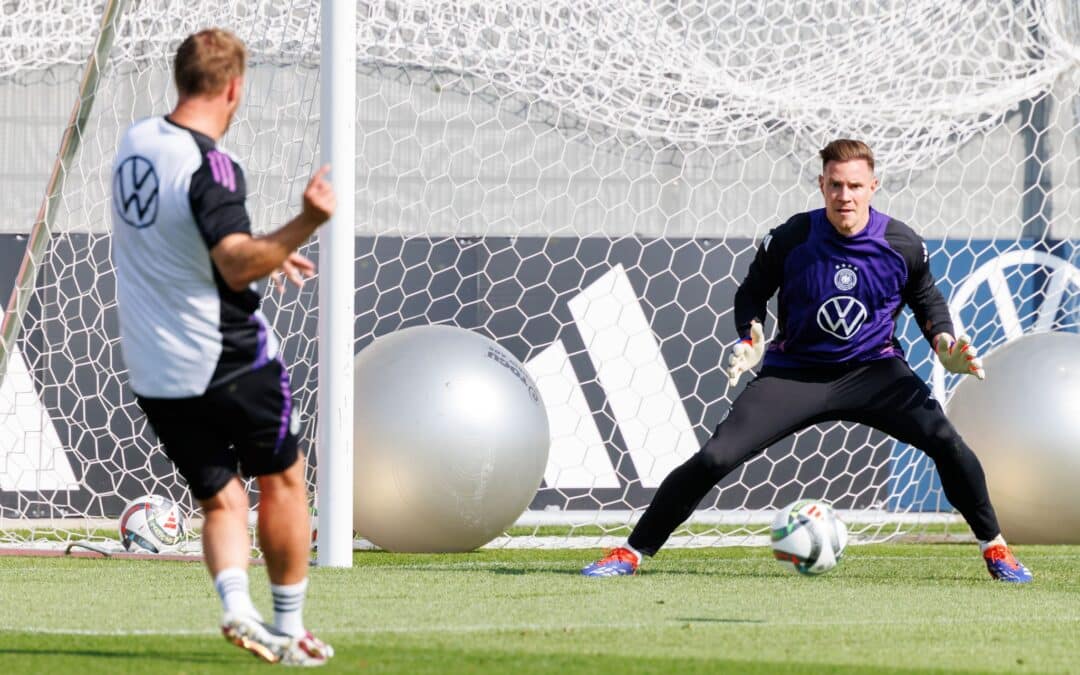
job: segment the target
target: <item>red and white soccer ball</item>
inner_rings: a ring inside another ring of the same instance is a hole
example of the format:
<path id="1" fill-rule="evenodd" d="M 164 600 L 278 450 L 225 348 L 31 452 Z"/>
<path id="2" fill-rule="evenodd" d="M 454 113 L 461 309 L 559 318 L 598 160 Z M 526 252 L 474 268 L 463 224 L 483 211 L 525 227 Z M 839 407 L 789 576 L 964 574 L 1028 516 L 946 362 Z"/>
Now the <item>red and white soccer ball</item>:
<path id="1" fill-rule="evenodd" d="M 773 522 L 771 536 L 774 557 L 789 569 L 805 575 L 817 575 L 831 570 L 839 563 L 848 540 L 847 528 L 827 503 L 814 500 L 799 500 L 780 510 Z"/>
<path id="2" fill-rule="evenodd" d="M 121 541 L 126 550 L 134 552 L 161 553 L 175 550 L 183 540 L 187 531 L 187 524 L 179 507 L 167 498 L 157 495 L 147 495 L 128 502 L 123 511 L 119 523 Z"/>

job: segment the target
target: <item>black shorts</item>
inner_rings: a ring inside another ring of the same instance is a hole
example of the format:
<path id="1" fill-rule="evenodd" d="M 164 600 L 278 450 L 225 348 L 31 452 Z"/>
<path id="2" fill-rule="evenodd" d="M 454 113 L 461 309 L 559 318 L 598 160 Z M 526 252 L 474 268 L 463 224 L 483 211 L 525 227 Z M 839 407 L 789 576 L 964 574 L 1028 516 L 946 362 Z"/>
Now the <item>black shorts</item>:
<path id="1" fill-rule="evenodd" d="M 278 473 L 292 466 L 298 456 L 298 418 L 295 414 L 287 372 L 279 360 L 274 361 L 210 389 L 201 396 L 177 399 L 162 399 L 137 396 L 137 401 L 164 447 L 165 452 L 188 483 L 194 498 L 201 500 L 214 496 L 238 473 L 248 477 Z"/>

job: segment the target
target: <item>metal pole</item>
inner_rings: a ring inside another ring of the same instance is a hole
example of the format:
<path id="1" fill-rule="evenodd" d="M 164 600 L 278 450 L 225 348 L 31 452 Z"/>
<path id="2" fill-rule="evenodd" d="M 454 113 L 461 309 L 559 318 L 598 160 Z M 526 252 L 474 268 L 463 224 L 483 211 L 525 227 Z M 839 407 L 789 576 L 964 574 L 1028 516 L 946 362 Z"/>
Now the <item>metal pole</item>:
<path id="1" fill-rule="evenodd" d="M 319 566 L 352 567 L 353 419 L 353 364 L 355 275 L 354 270 L 355 157 L 356 49 L 356 3 L 350 0 L 323 0 L 321 19 L 322 52 L 320 73 L 321 93 L 320 141 L 322 161 L 331 165 L 330 178 L 338 200 L 334 218 L 319 230 L 319 317 L 318 454 L 317 477 L 318 501 L 318 562 Z"/>

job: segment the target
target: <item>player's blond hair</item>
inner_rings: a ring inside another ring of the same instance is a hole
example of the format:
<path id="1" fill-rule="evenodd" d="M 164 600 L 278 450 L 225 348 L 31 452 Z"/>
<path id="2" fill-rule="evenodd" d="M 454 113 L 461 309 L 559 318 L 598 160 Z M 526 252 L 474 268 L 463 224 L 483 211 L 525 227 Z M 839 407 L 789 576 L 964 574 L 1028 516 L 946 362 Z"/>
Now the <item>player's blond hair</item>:
<path id="1" fill-rule="evenodd" d="M 823 172 L 829 161 L 842 162 L 861 159 L 866 161 L 872 173 L 875 165 L 873 152 L 867 144 L 859 140 L 845 139 L 837 139 L 832 141 L 819 151 L 822 163 Z"/>
<path id="2" fill-rule="evenodd" d="M 234 34 L 224 29 L 210 28 L 189 35 L 178 48 L 174 62 L 174 80 L 181 97 L 219 94 L 230 81 L 244 74 L 247 54 L 244 43 Z"/>

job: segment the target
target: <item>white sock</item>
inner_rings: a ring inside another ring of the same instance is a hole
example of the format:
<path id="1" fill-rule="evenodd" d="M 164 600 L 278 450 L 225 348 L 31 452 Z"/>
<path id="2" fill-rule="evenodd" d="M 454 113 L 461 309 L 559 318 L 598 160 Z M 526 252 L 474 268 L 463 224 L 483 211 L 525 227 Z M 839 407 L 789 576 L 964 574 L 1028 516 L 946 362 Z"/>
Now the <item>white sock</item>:
<path id="1" fill-rule="evenodd" d="M 643 554 L 638 551 L 627 543 L 623 546 L 625 548 L 634 554 L 637 560 L 638 565 L 640 565 L 643 559 Z"/>
<path id="2" fill-rule="evenodd" d="M 988 541 L 979 540 L 980 552 L 983 553 L 991 546 L 1000 545 L 1007 546 L 1006 542 L 1000 532 L 996 537 Z"/>
<path id="3" fill-rule="evenodd" d="M 306 578 L 300 582 L 289 585 L 270 585 L 274 609 L 274 626 L 280 631 L 295 637 L 299 637 L 305 634 L 302 617 L 302 610 L 308 581 Z"/>
<path id="4" fill-rule="evenodd" d="M 254 606 L 249 593 L 249 585 L 247 571 L 241 568 L 227 568 L 218 573 L 214 580 L 214 586 L 222 602 L 225 612 L 246 616 L 253 616 L 262 620 Z"/>

